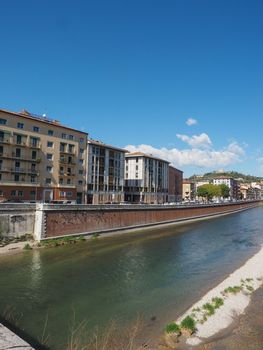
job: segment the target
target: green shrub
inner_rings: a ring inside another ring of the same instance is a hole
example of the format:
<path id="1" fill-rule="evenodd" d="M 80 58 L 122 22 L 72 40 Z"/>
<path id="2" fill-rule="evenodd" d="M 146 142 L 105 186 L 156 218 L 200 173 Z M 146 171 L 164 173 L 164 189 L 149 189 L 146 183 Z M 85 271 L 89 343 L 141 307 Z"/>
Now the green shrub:
<path id="1" fill-rule="evenodd" d="M 25 250 L 31 250 L 32 248 L 29 243 L 26 243 L 23 248 Z"/>
<path id="2" fill-rule="evenodd" d="M 180 328 L 179 325 L 174 322 L 170 323 L 165 327 L 165 332 L 168 333 L 178 333 L 180 332 Z"/>
<path id="3" fill-rule="evenodd" d="M 217 309 L 223 305 L 224 304 L 224 300 L 223 299 L 218 297 L 213 297 L 215 298 L 212 298 L 213 305 L 215 309 Z"/>
<path id="4" fill-rule="evenodd" d="M 196 328 L 196 323 L 194 319 L 190 316 L 185 317 L 182 321 L 180 327 L 181 325 L 181 328 L 188 330 L 192 332 L 194 332 Z"/>
<path id="5" fill-rule="evenodd" d="M 208 315 L 210 316 L 214 314 L 215 313 L 215 309 L 213 305 L 209 303 L 207 303 L 203 305 L 203 309 L 206 310 L 207 314 Z"/>
<path id="6" fill-rule="evenodd" d="M 223 291 L 226 293 L 231 293 L 235 294 L 241 291 L 242 291 L 243 287 L 241 286 L 235 286 L 231 287 L 231 286 L 227 288 Z"/>

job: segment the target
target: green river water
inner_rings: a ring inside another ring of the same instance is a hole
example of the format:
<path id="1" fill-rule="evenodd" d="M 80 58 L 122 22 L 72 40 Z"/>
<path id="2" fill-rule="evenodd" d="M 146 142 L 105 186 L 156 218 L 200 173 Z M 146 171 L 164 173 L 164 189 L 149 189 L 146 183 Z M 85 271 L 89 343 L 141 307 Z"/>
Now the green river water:
<path id="1" fill-rule="evenodd" d="M 56 248 L 46 248 L 11 256 L 0 257 L 0 312 L 2 316 L 10 309 L 18 325 L 34 338 L 41 339 L 45 321 L 47 320 L 46 334 L 49 334 L 49 348 L 53 350 L 65 350 L 74 313 L 77 321 L 87 319 L 90 329 L 97 325 L 105 327 L 112 318 L 123 324 L 131 322 L 139 315 L 143 315 L 146 323 L 146 336 L 158 335 L 166 324 L 181 313 L 209 289 L 223 279 L 257 251 L 263 242 L 263 206 L 242 212 L 204 221 L 170 226 L 169 228 L 149 228 L 141 232 L 133 232 Z"/>

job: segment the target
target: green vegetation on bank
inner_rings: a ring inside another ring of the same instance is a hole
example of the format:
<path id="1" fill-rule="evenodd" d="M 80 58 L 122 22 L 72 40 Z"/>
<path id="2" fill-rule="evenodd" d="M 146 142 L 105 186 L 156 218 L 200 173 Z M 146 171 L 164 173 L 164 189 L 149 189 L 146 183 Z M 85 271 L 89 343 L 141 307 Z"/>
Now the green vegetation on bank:
<path id="1" fill-rule="evenodd" d="M 39 246 L 50 247 L 56 247 L 70 244 L 74 244 L 79 242 L 83 242 L 86 241 L 86 238 L 82 235 L 78 236 L 69 236 L 58 238 L 44 240 L 39 243 Z"/>

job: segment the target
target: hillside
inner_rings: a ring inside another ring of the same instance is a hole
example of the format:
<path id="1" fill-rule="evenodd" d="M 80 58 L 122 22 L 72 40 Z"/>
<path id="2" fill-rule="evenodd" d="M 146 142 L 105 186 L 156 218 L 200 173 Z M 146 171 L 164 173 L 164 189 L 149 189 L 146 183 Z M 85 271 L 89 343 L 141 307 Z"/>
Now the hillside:
<path id="1" fill-rule="evenodd" d="M 239 180 L 243 179 L 243 182 L 255 182 L 262 181 L 263 179 L 263 177 L 259 177 L 251 175 L 245 175 L 245 174 L 234 171 L 224 172 L 218 172 L 214 171 L 214 172 L 205 173 L 203 176 L 199 176 L 195 175 L 191 176 L 190 179 L 199 179 L 197 180 L 206 179 L 210 179 L 223 176 L 232 177 Z"/>

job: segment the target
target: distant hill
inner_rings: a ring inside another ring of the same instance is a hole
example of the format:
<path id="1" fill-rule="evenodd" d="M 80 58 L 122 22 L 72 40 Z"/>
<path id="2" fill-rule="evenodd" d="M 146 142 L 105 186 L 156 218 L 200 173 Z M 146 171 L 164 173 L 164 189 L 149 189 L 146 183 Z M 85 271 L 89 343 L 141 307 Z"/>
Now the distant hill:
<path id="1" fill-rule="evenodd" d="M 215 171 L 213 172 L 205 173 L 205 174 L 201 176 L 197 175 L 193 175 L 189 178 L 192 179 L 199 180 L 206 179 L 210 179 L 223 176 L 231 177 L 235 179 L 237 179 L 244 182 L 255 182 L 262 181 L 263 179 L 263 177 L 259 177 L 251 175 L 246 175 L 235 171 L 223 172 L 219 172 Z"/>

